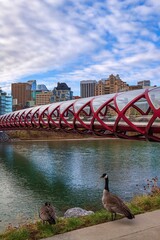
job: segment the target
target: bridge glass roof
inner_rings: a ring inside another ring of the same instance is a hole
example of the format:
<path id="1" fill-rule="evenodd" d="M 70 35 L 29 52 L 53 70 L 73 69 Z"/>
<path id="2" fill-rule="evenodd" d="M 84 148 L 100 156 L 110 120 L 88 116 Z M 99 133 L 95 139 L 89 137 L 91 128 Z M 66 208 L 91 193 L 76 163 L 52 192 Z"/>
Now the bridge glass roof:
<path id="1" fill-rule="evenodd" d="M 61 106 L 59 105 L 63 102 L 55 102 L 57 103 L 50 104 L 49 109 L 48 107 L 48 112 L 50 115 L 53 110 L 54 112 L 54 108 L 55 109 L 59 106 Z"/>
<path id="2" fill-rule="evenodd" d="M 86 98 L 78 99 L 79 100 L 75 101 L 74 106 L 74 110 L 76 113 L 87 103 L 91 101 L 94 97 L 88 97 L 90 98 Z"/>
<path id="3" fill-rule="evenodd" d="M 72 101 L 66 101 L 62 103 L 61 102 L 60 109 L 60 113 L 63 113 L 65 110 L 66 109 L 73 103 L 76 101 L 74 100 L 70 100 Z"/>
<path id="4" fill-rule="evenodd" d="M 155 108 L 158 109 L 160 108 L 160 88 L 154 88 L 156 89 L 151 89 L 148 94 L 150 99 L 150 100 Z"/>
<path id="5" fill-rule="evenodd" d="M 102 95 L 97 97 L 93 99 L 93 107 L 94 111 L 96 111 L 105 103 L 111 99 L 116 95 L 114 94 L 109 94 L 107 95 Z"/>
<path id="6" fill-rule="evenodd" d="M 119 93 L 117 97 L 116 98 L 116 102 L 119 109 L 120 110 L 122 110 L 127 105 L 134 99 L 141 94 L 143 94 L 145 90 L 143 89 L 139 89 L 141 90 L 137 90 L 125 92 Z"/>
<path id="7" fill-rule="evenodd" d="M 58 102 L 50 104 L 24 109 L 6 114 L 0 116 L 0 130 L 21 129 L 28 129 L 55 130 L 74 131 L 72 132 L 78 131 L 82 133 L 92 132 L 98 135 L 107 135 L 107 134 L 124 138 L 138 139 L 138 138 L 151 140 L 160 142 L 160 87 L 155 87 L 155 88 L 135 90 L 134 91 L 122 92 L 85 98 L 62 102 Z"/>

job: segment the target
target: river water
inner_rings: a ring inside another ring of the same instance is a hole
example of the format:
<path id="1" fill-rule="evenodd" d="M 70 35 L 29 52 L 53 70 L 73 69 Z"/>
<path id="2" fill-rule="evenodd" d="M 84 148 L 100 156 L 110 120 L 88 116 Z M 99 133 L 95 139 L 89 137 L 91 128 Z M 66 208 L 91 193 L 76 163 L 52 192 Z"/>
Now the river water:
<path id="1" fill-rule="evenodd" d="M 68 208 L 75 207 L 81 207 L 90 210 L 94 210 L 102 208 L 101 199 L 104 183 L 100 176 L 106 171 L 110 180 L 110 190 L 121 197 L 123 200 L 128 201 L 136 195 L 144 193 L 143 187 L 146 183 L 146 179 L 151 178 L 156 176 L 160 177 L 160 147 L 159 143 L 138 141 L 133 141 L 109 139 L 106 140 L 102 139 L 91 140 L 70 140 L 48 141 L 32 141 L 5 143 L 0 145 L 0 231 L 10 223 L 17 224 L 28 219 L 36 219 L 38 216 L 38 209 L 45 201 L 51 201 L 56 208 L 57 214 L 60 217 Z"/>

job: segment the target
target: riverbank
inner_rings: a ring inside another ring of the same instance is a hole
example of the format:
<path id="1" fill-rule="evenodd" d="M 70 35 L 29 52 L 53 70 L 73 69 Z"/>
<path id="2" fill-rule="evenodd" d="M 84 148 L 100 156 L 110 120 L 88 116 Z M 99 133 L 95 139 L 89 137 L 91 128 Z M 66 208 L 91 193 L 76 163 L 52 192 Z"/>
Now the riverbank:
<path id="1" fill-rule="evenodd" d="M 15 130 L 13 131 L 7 131 L 8 138 L 9 138 L 11 142 L 18 141 L 22 141 L 20 140 L 27 141 L 65 141 L 90 140 L 99 140 L 106 139 L 104 140 L 113 139 L 117 139 L 116 137 L 112 137 L 98 136 L 91 133 L 89 134 L 71 133 L 67 133 L 62 131 L 58 132 L 39 131 L 23 130 Z"/>
<path id="2" fill-rule="evenodd" d="M 64 140 L 73 139 L 86 139 L 91 138 L 93 139 L 99 137 L 92 134 L 87 134 L 71 133 L 67 133 L 63 131 L 57 131 L 59 132 L 53 131 L 45 131 L 27 130 L 10 130 L 6 132 L 10 139 L 19 140 L 48 140 L 46 141 L 53 140 L 57 140 L 66 139 Z"/>
<path id="3" fill-rule="evenodd" d="M 132 221 L 127 220 L 129 219 L 124 218 L 113 222 L 109 222 L 92 226 L 90 227 L 85 228 L 76 230 L 66 233 L 47 238 L 43 239 L 44 240 L 99 240 L 97 239 L 106 240 L 136 240 L 143 240 L 141 239 L 148 240 L 152 240 L 150 239 L 159 240 L 160 238 L 160 221 L 159 223 L 160 215 L 160 210 L 155 210 L 157 211 L 148 212 L 143 214 L 137 215 L 136 214 L 136 218 Z"/>
<path id="4" fill-rule="evenodd" d="M 18 240 L 36 240 L 48 237 L 78 229 L 88 227 L 102 223 L 110 222 L 111 220 L 111 216 L 107 211 L 103 209 L 103 210 L 95 212 L 94 214 L 88 216 L 69 218 L 66 219 L 61 217 L 57 219 L 57 223 L 54 225 L 43 224 L 39 221 L 35 223 L 30 223 L 20 226 L 16 229 L 11 226 L 2 234 L 0 235 L 0 239 L 7 240 L 15 239 Z M 160 193 L 156 192 L 155 194 L 149 195 L 138 196 L 134 198 L 131 202 L 127 204 L 128 206 L 135 215 L 153 211 L 160 208 L 159 204 L 160 200 Z M 118 219 L 123 218 L 120 216 L 118 216 Z M 131 222 L 131 220 L 126 220 L 128 221 L 126 222 Z M 60 238 L 56 238 L 54 239 L 58 239 Z M 137 219 L 137 217 L 134 218 Z M 61 238 L 64 239 L 66 238 Z"/>

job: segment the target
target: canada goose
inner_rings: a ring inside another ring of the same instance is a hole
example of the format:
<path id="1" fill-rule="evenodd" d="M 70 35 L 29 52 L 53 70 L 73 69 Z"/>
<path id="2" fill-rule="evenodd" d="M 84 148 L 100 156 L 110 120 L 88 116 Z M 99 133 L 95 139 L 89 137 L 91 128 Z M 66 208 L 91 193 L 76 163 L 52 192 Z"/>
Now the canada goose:
<path id="1" fill-rule="evenodd" d="M 42 219 L 43 223 L 48 222 L 50 223 L 48 224 L 54 224 L 56 223 L 56 219 L 55 210 L 53 206 L 48 202 L 46 202 L 41 208 L 39 213 L 39 217 Z"/>
<path id="2" fill-rule="evenodd" d="M 151 193 L 155 194 L 153 193 L 159 193 L 160 192 L 160 188 L 158 185 L 157 187 L 158 177 L 152 178 L 152 181 L 150 181 L 154 184 L 153 185 L 151 188 Z"/>
<path id="3" fill-rule="evenodd" d="M 112 216 L 112 220 L 115 220 L 116 218 L 116 213 L 122 214 L 123 215 L 129 219 L 133 219 L 134 217 L 130 210 L 119 197 L 116 196 L 109 192 L 109 187 L 108 185 L 109 181 L 108 177 L 106 173 L 105 173 L 100 177 L 105 179 L 105 186 L 103 191 L 102 202 L 103 206 L 110 212 L 111 212 Z"/>

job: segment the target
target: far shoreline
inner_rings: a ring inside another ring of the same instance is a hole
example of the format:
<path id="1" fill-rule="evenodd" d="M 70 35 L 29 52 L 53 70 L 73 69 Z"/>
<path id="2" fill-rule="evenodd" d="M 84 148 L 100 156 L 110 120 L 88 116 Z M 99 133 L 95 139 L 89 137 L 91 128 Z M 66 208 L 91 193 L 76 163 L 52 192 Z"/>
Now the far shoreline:
<path id="1" fill-rule="evenodd" d="M 103 138 L 105 137 L 99 138 L 95 138 L 91 137 L 93 138 L 64 138 L 50 139 L 21 139 L 17 141 L 52 141 L 50 142 L 55 141 L 84 141 L 93 140 L 91 141 L 96 140 L 121 140 L 118 138 Z"/>

